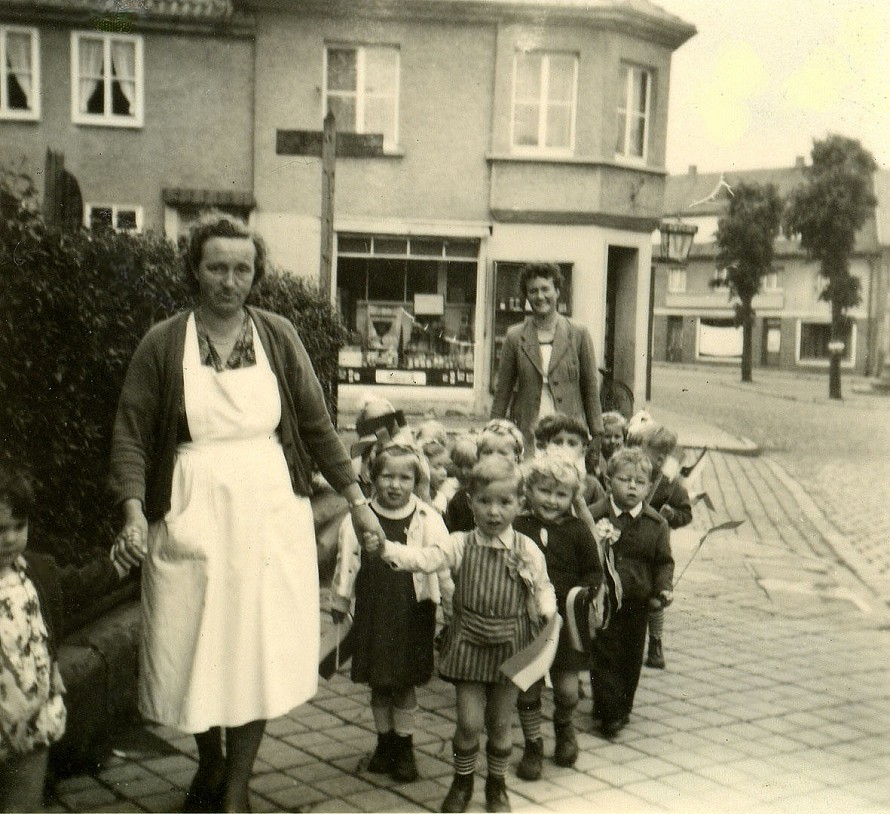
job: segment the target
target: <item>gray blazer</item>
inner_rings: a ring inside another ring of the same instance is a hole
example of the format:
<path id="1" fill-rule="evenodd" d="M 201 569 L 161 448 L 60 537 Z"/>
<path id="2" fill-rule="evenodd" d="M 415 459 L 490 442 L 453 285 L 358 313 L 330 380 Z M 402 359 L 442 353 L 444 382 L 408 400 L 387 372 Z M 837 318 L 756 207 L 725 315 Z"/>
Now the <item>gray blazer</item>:
<path id="1" fill-rule="evenodd" d="M 598 390 L 598 373 L 592 340 L 586 328 L 558 314 L 548 374 L 549 383 L 557 411 L 579 419 L 586 424 L 592 436 L 600 436 L 603 431 Z M 492 417 L 510 418 L 522 431 L 528 446 L 532 441 L 532 432 L 539 413 L 543 382 L 542 357 L 533 318 L 529 317 L 522 323 L 508 329 L 502 350 L 491 413 Z"/>

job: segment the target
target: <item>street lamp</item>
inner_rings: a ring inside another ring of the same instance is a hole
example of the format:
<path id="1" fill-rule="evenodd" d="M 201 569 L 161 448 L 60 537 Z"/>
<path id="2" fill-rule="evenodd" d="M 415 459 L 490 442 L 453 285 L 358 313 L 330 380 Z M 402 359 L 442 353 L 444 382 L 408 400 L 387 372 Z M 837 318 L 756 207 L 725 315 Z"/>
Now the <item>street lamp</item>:
<path id="1" fill-rule="evenodd" d="M 659 226 L 661 253 L 657 259 L 663 262 L 679 264 L 686 264 L 692 246 L 694 237 L 698 230 L 696 225 L 684 223 L 680 218 L 676 220 L 662 220 Z"/>

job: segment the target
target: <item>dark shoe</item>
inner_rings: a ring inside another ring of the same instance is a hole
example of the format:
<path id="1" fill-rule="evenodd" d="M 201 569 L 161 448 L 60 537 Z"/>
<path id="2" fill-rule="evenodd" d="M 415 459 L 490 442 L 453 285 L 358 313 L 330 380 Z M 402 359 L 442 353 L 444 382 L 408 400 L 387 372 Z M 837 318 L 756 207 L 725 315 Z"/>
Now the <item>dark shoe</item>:
<path id="1" fill-rule="evenodd" d="M 199 814 L 203 812 L 216 812 L 221 810 L 225 785 L 224 778 L 215 784 L 208 784 L 206 780 L 198 774 L 196 774 L 186 794 L 182 810 L 188 814 Z"/>
<path id="2" fill-rule="evenodd" d="M 455 774 L 450 788 L 442 804 L 441 809 L 442 812 L 465 812 L 472 797 L 474 780 L 474 774 L 465 775 Z"/>
<path id="3" fill-rule="evenodd" d="M 504 777 L 496 778 L 489 777 L 486 781 L 485 793 L 486 801 L 486 812 L 508 812 L 512 811 L 509 799 L 507 795 Z"/>
<path id="4" fill-rule="evenodd" d="M 618 719 L 604 719 L 600 727 L 600 731 L 603 737 L 610 740 L 616 737 L 619 732 L 624 728 L 626 721 L 623 717 Z"/>
<path id="5" fill-rule="evenodd" d="M 657 669 L 665 669 L 666 665 L 663 652 L 662 642 L 660 638 L 649 637 L 648 656 L 646 662 L 646 666 Z"/>
<path id="6" fill-rule="evenodd" d="M 543 766 L 543 740 L 540 738 L 533 740 L 526 740 L 523 754 L 517 768 L 517 776 L 524 780 L 533 781 L 540 779 Z"/>
<path id="7" fill-rule="evenodd" d="M 392 761 L 391 777 L 395 780 L 401 782 L 415 782 L 419 777 L 413 750 L 413 739 L 412 735 L 400 736 L 394 733 L 393 738 Z"/>
<path id="8" fill-rule="evenodd" d="M 393 769 L 394 740 L 397 736 L 391 731 L 386 733 L 378 733 L 378 737 L 377 746 L 367 766 L 367 771 L 378 774 L 389 774 Z"/>
<path id="9" fill-rule="evenodd" d="M 569 767 L 574 765 L 578 756 L 578 746 L 575 731 L 572 723 L 569 722 L 561 724 L 554 724 L 556 743 L 554 753 L 554 762 L 561 767 Z"/>

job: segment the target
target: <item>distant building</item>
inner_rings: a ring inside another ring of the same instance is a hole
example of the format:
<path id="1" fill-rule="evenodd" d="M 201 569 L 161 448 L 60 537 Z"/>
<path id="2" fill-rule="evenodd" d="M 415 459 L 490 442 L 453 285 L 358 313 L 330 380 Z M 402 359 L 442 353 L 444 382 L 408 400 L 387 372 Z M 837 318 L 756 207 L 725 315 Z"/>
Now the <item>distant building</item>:
<path id="1" fill-rule="evenodd" d="M 46 149 L 63 153 L 66 168 L 79 184 L 83 222 L 87 227 L 134 231 L 155 230 L 176 237 L 203 206 L 218 205 L 248 216 L 253 207 L 252 149 L 253 27 L 251 18 L 235 11 L 229 0 L 145 0 L 108 3 L 97 0 L 0 0 L 0 165 L 27 171 L 42 190 Z"/>
<path id="2" fill-rule="evenodd" d="M 684 363 L 740 363 L 741 353 L 741 328 L 733 325 L 734 303 L 726 287 L 712 287 L 711 282 L 723 272 L 716 267 L 716 233 L 718 221 L 728 207 L 729 194 L 724 191 L 711 200 L 690 209 L 690 205 L 707 197 L 723 177 L 731 187 L 738 182 L 774 184 L 784 198 L 803 180 L 804 158 L 798 158 L 795 167 L 734 172 L 700 174 L 691 166 L 687 174 L 668 176 L 665 194 L 665 215 L 681 215 L 684 221 L 699 226 L 687 266 L 671 268 L 660 264 L 655 273 L 653 338 L 653 358 L 657 361 Z M 773 271 L 762 279 L 761 292 L 752 302 L 756 315 L 753 338 L 753 366 L 794 370 L 827 369 L 830 332 L 830 305 L 818 299 L 822 288 L 817 262 L 808 261 L 797 240 L 789 240 L 781 235 L 776 241 Z M 882 308 L 876 299 L 879 259 L 875 219 L 870 219 L 858 234 L 849 272 L 860 279 L 862 303 L 847 312 L 851 322 L 842 367 L 861 373 L 874 373 L 878 343 L 877 329 Z"/>

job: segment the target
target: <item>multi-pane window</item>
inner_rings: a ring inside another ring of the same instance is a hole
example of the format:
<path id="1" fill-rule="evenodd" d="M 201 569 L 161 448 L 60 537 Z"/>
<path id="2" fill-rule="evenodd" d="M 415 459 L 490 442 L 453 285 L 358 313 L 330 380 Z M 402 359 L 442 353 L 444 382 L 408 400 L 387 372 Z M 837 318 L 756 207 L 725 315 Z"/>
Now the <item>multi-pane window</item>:
<path id="1" fill-rule="evenodd" d="M 623 63 L 619 72 L 616 157 L 645 160 L 647 156 L 650 117 L 651 113 L 652 71 L 644 68 Z"/>
<path id="2" fill-rule="evenodd" d="M 81 33 L 73 32 L 71 37 L 72 117 L 76 123 L 118 126 L 141 126 L 143 119 L 143 44 L 141 38 L 129 35 Z"/>
<path id="3" fill-rule="evenodd" d="M 515 55 L 512 104 L 512 130 L 511 143 L 514 151 L 570 153 L 573 149 L 575 132 L 575 105 L 577 85 L 578 60 L 575 54 L 550 52 L 520 52 Z"/>
<path id="4" fill-rule="evenodd" d="M 827 362 L 831 356 L 830 344 L 832 340 L 832 327 L 830 323 L 821 323 L 798 321 L 798 362 L 802 364 L 815 364 Z M 854 359 L 856 339 L 856 324 L 851 322 L 845 327 L 843 340 L 844 346 L 841 356 L 842 364 L 852 364 Z"/>
<path id="5" fill-rule="evenodd" d="M 31 120 L 39 118 L 40 112 L 39 41 L 38 33 L 35 29 L 12 26 L 0 26 L 0 118 L 9 119 L 26 119 Z"/>
<path id="6" fill-rule="evenodd" d="M 142 228 L 142 208 L 137 206 L 131 206 L 108 204 L 86 204 L 85 209 L 85 225 L 93 232 L 100 232 L 108 230 L 123 232 L 139 232 Z"/>
<path id="7" fill-rule="evenodd" d="M 398 143 L 399 52 L 397 48 L 386 46 L 362 46 L 330 45 L 325 50 L 325 74 L 323 116 L 330 110 L 334 115 L 338 131 L 371 134 L 383 134 L 384 150 L 394 150 Z"/>

